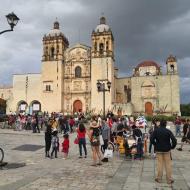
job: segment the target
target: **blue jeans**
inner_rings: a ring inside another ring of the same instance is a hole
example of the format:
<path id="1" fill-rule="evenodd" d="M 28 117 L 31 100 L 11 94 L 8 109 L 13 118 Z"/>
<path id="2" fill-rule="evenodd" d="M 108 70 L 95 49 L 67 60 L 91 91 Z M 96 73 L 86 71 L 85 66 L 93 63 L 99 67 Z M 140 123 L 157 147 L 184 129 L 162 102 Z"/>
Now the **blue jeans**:
<path id="1" fill-rule="evenodd" d="M 86 143 L 86 139 L 84 138 L 79 138 L 79 152 L 81 157 L 82 155 L 82 147 L 83 147 L 85 154 L 86 157 L 87 155 Z"/>
<path id="2" fill-rule="evenodd" d="M 181 126 L 180 125 L 176 125 L 176 136 L 181 135 Z"/>

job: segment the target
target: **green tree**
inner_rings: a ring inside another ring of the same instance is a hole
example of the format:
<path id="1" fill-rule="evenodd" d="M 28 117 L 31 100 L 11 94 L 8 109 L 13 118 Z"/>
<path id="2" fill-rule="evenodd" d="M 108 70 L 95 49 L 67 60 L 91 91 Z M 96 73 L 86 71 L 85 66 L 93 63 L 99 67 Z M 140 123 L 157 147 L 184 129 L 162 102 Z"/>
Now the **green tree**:
<path id="1" fill-rule="evenodd" d="M 182 104 L 180 105 L 181 115 L 184 116 L 190 116 L 190 103 L 188 104 Z"/>

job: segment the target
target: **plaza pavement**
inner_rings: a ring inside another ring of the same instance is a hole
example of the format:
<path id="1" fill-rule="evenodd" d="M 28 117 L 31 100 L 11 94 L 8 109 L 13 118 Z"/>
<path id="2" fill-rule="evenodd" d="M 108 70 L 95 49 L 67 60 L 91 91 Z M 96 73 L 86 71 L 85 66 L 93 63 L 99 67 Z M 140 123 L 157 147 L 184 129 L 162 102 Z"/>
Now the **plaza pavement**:
<path id="1" fill-rule="evenodd" d="M 5 154 L 5 160 L 9 163 L 4 169 L 0 170 L 0 190 L 83 190 L 152 190 L 166 190 L 170 189 L 177 190 L 186 190 L 190 189 L 190 158 L 189 145 L 185 145 L 183 153 L 176 150 L 172 151 L 173 163 L 173 176 L 175 181 L 172 186 L 167 184 L 165 180 L 160 184 L 154 182 L 156 166 L 155 160 L 148 158 L 141 161 L 127 161 L 116 153 L 113 158 L 109 162 L 97 167 L 90 166 L 92 162 L 91 157 L 91 153 L 89 144 L 87 145 L 89 157 L 81 159 L 78 158 L 78 146 L 73 143 L 76 134 L 72 134 L 70 138 L 70 144 L 71 146 L 68 159 L 64 161 L 61 151 L 58 155 L 58 159 L 49 159 L 44 157 L 44 148 L 39 149 L 36 151 L 28 151 L 12 150 L 21 145 L 27 144 L 38 145 L 44 145 L 44 132 L 33 134 L 29 131 L 16 131 L 4 129 L 0 129 L 0 147 L 3 147 Z M 60 142 L 62 141 L 62 137 L 60 135 Z M 18 169 L 13 167 L 18 166 Z"/>

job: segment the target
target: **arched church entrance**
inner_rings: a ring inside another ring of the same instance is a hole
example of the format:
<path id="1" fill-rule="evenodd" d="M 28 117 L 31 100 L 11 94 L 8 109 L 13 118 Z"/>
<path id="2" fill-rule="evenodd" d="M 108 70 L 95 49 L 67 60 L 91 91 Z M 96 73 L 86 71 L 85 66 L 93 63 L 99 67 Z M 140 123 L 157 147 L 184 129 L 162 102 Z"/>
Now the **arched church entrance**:
<path id="1" fill-rule="evenodd" d="M 153 106 L 151 102 L 146 102 L 145 105 L 145 114 L 148 115 L 153 115 Z"/>
<path id="2" fill-rule="evenodd" d="M 27 102 L 26 102 L 22 100 L 19 102 L 18 101 L 17 108 L 17 112 L 21 113 L 26 112 L 28 106 Z"/>
<path id="3" fill-rule="evenodd" d="M 32 114 L 34 113 L 42 111 L 41 110 L 41 103 L 39 101 L 35 100 L 31 102 L 29 108 L 29 113 Z"/>
<path id="4" fill-rule="evenodd" d="M 74 100 L 73 107 L 73 113 L 78 112 L 82 112 L 82 102 L 80 100 L 76 100 L 75 102 Z"/>

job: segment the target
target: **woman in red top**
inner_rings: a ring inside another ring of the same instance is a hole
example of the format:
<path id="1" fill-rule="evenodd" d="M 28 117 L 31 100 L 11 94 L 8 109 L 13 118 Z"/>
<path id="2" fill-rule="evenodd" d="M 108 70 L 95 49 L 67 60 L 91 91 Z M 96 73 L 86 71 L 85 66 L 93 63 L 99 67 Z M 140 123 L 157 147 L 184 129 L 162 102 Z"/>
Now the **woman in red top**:
<path id="1" fill-rule="evenodd" d="M 69 136 L 70 135 L 66 134 L 62 137 L 64 138 L 62 145 L 62 151 L 64 154 L 64 158 L 62 159 L 66 159 L 68 157 L 69 147 Z"/>
<path id="2" fill-rule="evenodd" d="M 82 145 L 84 150 L 85 155 L 85 159 L 87 156 L 86 141 L 86 137 L 85 139 L 86 134 L 86 130 L 84 124 L 80 123 L 78 128 L 77 129 L 77 135 L 79 143 L 79 151 L 80 155 L 79 158 L 82 158 Z"/>

